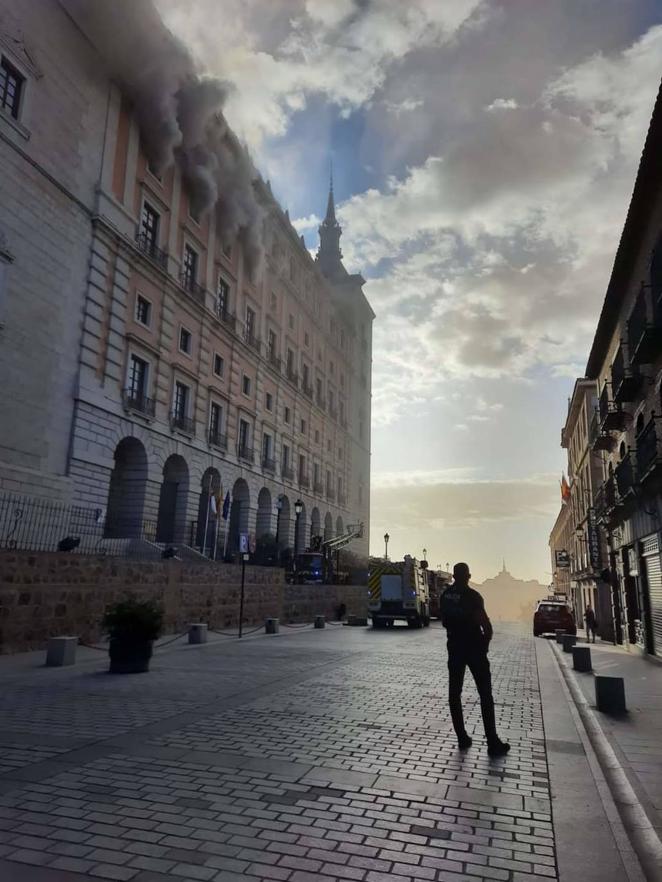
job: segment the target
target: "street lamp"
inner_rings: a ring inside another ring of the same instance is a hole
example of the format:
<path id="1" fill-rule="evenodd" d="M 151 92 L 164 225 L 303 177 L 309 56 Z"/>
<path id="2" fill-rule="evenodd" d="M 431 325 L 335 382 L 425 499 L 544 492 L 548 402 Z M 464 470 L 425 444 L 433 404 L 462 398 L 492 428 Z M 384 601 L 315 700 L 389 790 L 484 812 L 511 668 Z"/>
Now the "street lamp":
<path id="1" fill-rule="evenodd" d="M 422 549 L 423 555 L 423 560 L 427 560 L 427 549 L 425 548 Z"/>
<path id="2" fill-rule="evenodd" d="M 295 555 L 299 553 L 300 534 L 300 529 L 299 525 L 300 519 L 303 509 L 303 502 L 299 499 L 297 499 L 294 506 L 295 510 Z"/>
<path id="3" fill-rule="evenodd" d="M 388 560 L 388 544 L 390 537 L 387 531 L 384 535 L 385 549 L 385 560 Z"/>
<path id="4" fill-rule="evenodd" d="M 281 538 L 280 535 L 280 526 L 281 514 L 283 506 L 283 498 L 282 494 L 279 494 L 276 501 L 277 516 L 276 533 L 276 547 L 277 563 L 280 563 L 281 550 L 280 545 Z"/>

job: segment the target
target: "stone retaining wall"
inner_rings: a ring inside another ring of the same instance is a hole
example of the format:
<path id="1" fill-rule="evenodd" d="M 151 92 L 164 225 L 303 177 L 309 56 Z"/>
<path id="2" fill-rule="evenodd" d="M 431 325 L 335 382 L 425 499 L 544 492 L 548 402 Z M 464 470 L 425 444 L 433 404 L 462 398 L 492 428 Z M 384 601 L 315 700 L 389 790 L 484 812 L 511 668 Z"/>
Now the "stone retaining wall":
<path id="1" fill-rule="evenodd" d="M 13 552 L 1 552 L 0 557 L 0 654 L 44 648 L 49 636 L 78 635 L 84 642 L 97 642 L 101 637 L 99 622 L 107 605 L 130 594 L 162 603 L 165 611 L 165 633 L 177 633 L 196 621 L 207 622 L 210 628 L 222 629 L 238 626 L 241 567 L 236 565 L 186 562 L 173 560 L 152 562 L 73 554 Z M 366 588 L 355 586 L 291 586 L 285 584 L 283 569 L 246 566 L 244 624 L 259 624 L 269 615 L 291 622 L 311 621 L 315 614 L 323 614 L 333 620 L 338 604 L 345 602 L 348 613 L 366 614 Z"/>

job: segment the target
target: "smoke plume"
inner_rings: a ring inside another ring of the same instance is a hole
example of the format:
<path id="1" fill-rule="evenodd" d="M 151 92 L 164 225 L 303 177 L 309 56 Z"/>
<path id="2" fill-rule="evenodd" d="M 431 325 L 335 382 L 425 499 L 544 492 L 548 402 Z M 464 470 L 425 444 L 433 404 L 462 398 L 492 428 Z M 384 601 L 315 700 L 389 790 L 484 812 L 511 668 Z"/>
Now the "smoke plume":
<path id="1" fill-rule="evenodd" d="M 215 210 L 218 235 L 225 246 L 239 236 L 250 269 L 255 270 L 261 258 L 261 230 L 262 212 L 255 195 L 254 183 L 258 175 L 247 152 L 227 125 L 222 111 L 231 87 L 230 83 L 200 75 L 187 48 L 165 26 L 151 0 L 61 0 L 62 5 L 99 52 L 108 67 L 110 75 L 116 79 L 133 103 L 146 155 L 154 169 L 161 172 L 175 162 L 179 164 L 194 210 L 201 213 Z"/>

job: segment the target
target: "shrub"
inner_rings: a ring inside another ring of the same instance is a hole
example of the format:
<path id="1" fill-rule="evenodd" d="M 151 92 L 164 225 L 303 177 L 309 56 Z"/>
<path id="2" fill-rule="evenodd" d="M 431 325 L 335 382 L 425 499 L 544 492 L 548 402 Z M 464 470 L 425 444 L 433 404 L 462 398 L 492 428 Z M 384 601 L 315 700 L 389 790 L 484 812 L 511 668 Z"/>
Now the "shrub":
<path id="1" fill-rule="evenodd" d="M 112 605 L 107 608 L 102 621 L 103 631 L 109 634 L 111 640 L 144 641 L 156 640 L 160 636 L 163 625 L 163 610 L 161 606 L 152 601 L 140 601 L 133 597 L 129 597 Z"/>

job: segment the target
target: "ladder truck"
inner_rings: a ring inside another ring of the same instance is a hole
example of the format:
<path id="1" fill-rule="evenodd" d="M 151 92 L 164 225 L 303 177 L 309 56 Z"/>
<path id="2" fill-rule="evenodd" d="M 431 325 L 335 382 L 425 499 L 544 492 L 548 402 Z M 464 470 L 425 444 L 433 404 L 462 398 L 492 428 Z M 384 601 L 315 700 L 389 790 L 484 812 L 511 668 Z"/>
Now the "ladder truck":
<path id="1" fill-rule="evenodd" d="M 343 584 L 347 582 L 349 574 L 341 570 L 339 564 L 339 551 L 353 541 L 363 537 L 363 523 L 348 525 L 346 533 L 325 541 L 321 536 L 313 537 L 310 546 L 306 551 L 295 556 L 288 577 L 288 582 L 296 584 Z"/>

